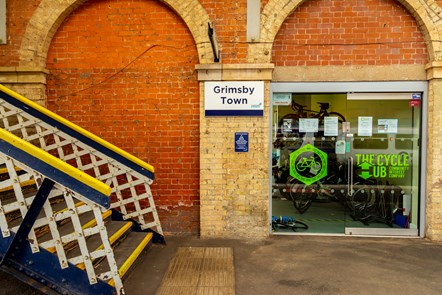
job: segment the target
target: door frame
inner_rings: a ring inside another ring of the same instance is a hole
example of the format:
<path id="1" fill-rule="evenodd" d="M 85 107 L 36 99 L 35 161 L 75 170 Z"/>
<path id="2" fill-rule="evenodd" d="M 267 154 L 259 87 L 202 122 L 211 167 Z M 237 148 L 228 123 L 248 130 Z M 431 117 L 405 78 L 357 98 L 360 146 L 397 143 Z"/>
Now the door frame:
<path id="1" fill-rule="evenodd" d="M 330 93 L 359 93 L 418 92 L 422 93 L 421 108 L 422 112 L 421 119 L 420 167 L 419 194 L 420 198 L 419 205 L 419 225 L 418 229 L 400 230 L 387 229 L 386 231 L 375 228 L 371 230 L 354 228 L 346 228 L 345 235 L 363 236 L 417 236 L 424 237 L 426 221 L 425 215 L 426 201 L 426 172 L 428 120 L 428 87 L 428 81 L 397 81 L 387 82 L 382 81 L 378 82 L 271 82 L 270 90 L 271 98 L 269 113 L 269 138 L 272 138 L 272 130 L 273 114 L 272 109 L 273 93 L 309 93 L 313 94 Z M 272 216 L 272 177 L 269 177 L 269 233 L 272 234 L 271 220 Z M 272 157 L 269 156 L 269 176 L 272 172 Z M 269 139 L 269 155 L 272 152 L 272 141 Z M 302 233 L 293 233 L 297 235 Z M 340 236 L 343 234 L 335 234 Z"/>

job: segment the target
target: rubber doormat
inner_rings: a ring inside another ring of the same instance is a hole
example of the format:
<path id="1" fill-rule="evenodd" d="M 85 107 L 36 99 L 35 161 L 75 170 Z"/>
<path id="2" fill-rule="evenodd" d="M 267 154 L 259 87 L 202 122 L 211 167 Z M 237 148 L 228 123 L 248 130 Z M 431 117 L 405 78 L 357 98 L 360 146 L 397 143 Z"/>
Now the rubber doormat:
<path id="1" fill-rule="evenodd" d="M 233 253 L 233 249 L 229 247 L 180 247 L 172 260 L 159 288 L 157 295 L 215 295 L 231 295 L 235 294 L 235 287 Z"/>

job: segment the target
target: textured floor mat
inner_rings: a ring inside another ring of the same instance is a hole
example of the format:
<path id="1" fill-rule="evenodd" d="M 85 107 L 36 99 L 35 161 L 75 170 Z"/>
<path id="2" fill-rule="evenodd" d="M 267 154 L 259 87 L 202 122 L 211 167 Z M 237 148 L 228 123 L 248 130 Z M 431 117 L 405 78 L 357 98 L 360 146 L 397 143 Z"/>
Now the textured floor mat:
<path id="1" fill-rule="evenodd" d="M 233 249 L 228 247 L 180 247 L 172 260 L 159 288 L 156 295 L 161 295 L 178 294 L 191 295 L 195 294 L 200 295 L 228 295 L 235 294 L 235 287 L 233 255 Z"/>

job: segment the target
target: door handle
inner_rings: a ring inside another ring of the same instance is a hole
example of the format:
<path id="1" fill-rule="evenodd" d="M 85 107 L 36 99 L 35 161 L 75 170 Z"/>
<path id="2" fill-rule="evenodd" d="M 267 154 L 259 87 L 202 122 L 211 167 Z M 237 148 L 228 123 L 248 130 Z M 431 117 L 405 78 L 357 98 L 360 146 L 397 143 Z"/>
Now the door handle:
<path id="1" fill-rule="evenodd" d="M 353 157 L 348 157 L 347 162 L 347 170 L 348 174 L 347 179 L 347 194 L 348 196 L 352 196 L 353 192 L 353 167 L 354 161 Z"/>
<path id="2" fill-rule="evenodd" d="M 350 168 L 351 170 L 350 165 L 350 158 L 351 157 L 347 158 L 347 195 L 350 196 L 351 196 L 350 191 L 350 172 L 351 174 Z"/>

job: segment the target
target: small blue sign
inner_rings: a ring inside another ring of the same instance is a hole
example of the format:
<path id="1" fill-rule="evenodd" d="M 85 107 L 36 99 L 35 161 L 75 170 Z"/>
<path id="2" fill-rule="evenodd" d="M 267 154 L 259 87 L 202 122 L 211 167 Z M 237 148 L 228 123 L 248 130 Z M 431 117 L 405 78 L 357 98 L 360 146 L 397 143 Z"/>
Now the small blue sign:
<path id="1" fill-rule="evenodd" d="M 235 152 L 248 152 L 249 138 L 248 132 L 235 132 L 235 144 L 234 142 L 235 148 Z"/>
<path id="2" fill-rule="evenodd" d="M 412 96 L 412 100 L 421 100 L 421 93 L 413 93 Z"/>

